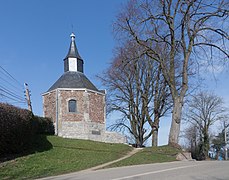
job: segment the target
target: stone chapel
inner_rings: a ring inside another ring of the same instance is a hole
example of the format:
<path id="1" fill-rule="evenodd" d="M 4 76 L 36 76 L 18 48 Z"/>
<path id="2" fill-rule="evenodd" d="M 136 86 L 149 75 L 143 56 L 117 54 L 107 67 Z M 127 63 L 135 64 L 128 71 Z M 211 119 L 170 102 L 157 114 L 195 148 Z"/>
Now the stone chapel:
<path id="1" fill-rule="evenodd" d="M 127 138 L 115 132 L 110 132 L 106 131 L 106 117 L 105 90 L 98 90 L 89 79 L 85 76 L 84 71 L 84 62 L 79 53 L 76 46 L 75 40 L 75 36 L 72 32 L 71 37 L 70 47 L 66 57 L 64 59 L 64 72 L 62 76 L 48 89 L 48 91 L 42 94 L 43 100 L 43 113 L 44 117 L 48 117 L 52 119 L 55 127 L 55 134 L 62 137 L 67 138 L 85 139 L 104 142 L 115 143 L 125 143 Z"/>

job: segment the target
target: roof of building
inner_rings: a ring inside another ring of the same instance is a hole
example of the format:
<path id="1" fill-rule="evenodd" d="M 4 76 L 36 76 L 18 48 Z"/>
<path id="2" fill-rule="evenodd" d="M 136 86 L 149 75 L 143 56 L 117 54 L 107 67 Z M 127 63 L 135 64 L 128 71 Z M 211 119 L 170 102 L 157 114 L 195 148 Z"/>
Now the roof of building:
<path id="1" fill-rule="evenodd" d="M 99 93 L 99 91 L 90 81 L 84 74 L 80 72 L 76 72 L 68 71 L 69 72 L 65 72 L 49 89 L 48 92 L 58 88 L 83 88 L 91 90 L 98 91 Z"/>
<path id="2" fill-rule="evenodd" d="M 79 59 L 83 60 L 82 59 L 80 56 L 75 43 L 75 36 L 73 32 L 70 36 L 71 38 L 71 42 L 69 50 L 67 56 L 66 55 L 65 59 L 71 57 Z"/>

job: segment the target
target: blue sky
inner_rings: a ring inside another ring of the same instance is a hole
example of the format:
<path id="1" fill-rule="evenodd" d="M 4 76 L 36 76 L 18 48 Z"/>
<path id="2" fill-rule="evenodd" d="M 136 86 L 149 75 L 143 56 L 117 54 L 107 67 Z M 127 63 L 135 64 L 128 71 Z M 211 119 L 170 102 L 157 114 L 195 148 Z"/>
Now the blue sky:
<path id="1" fill-rule="evenodd" d="M 98 88 L 102 88 L 99 81 L 95 77 L 96 74 L 100 73 L 107 68 L 112 57 L 112 53 L 115 43 L 112 33 L 112 21 L 114 21 L 122 3 L 125 3 L 127 0 L 43 0 L 24 0 L 18 1 L 14 0 L 2 0 L 0 7 L 0 65 L 5 69 L 22 84 L 27 82 L 31 91 L 32 106 L 35 114 L 42 115 L 42 99 L 41 94 L 47 90 L 63 73 L 63 59 L 67 54 L 70 42 L 70 35 L 73 30 L 76 36 L 76 42 L 79 52 L 85 63 L 84 69 L 87 76 Z M 229 87 L 228 68 L 222 73 L 217 74 L 219 81 L 216 85 L 215 80 L 207 77 L 206 84 L 219 95 L 223 97 L 228 105 L 229 97 L 228 93 Z M 159 144 L 167 144 L 168 131 L 170 124 L 169 117 L 162 121 L 159 137 Z"/>
<path id="2" fill-rule="evenodd" d="M 114 46 L 114 42 L 112 34 L 112 23 L 119 8 L 121 3 L 126 2 L 123 0 L 100 0 L 96 1 L 92 0 L 68 0 L 64 1 L 56 0 L 34 0 L 32 1 L 28 0 L 16 1 L 8 0 L 1 2 L 0 11 L 0 22 L 1 26 L 0 31 L 0 65 L 12 74 L 21 83 L 28 82 L 31 92 L 33 109 L 36 114 L 42 115 L 42 102 L 41 93 L 45 92 L 63 73 L 63 59 L 67 54 L 70 42 L 70 35 L 73 29 L 76 35 L 76 41 L 80 55 L 83 57 L 85 64 L 85 74 L 98 86 L 100 86 L 94 76 L 103 71 L 108 65 L 112 57 L 112 50 Z"/>

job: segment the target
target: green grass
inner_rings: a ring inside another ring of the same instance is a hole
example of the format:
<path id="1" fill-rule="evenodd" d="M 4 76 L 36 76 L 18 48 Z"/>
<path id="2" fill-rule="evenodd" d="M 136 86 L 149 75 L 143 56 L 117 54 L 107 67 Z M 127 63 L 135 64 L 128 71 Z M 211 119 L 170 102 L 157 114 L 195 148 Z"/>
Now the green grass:
<path id="1" fill-rule="evenodd" d="M 156 163 L 167 162 L 176 161 L 176 155 L 181 151 L 177 149 L 169 146 L 161 146 L 159 147 L 153 147 L 145 148 L 139 152 L 128 158 L 118 162 L 110 165 L 105 168 L 107 168 L 125 166 L 135 165 L 144 164 Z"/>
<path id="2" fill-rule="evenodd" d="M 0 164 L 0 179 L 31 179 L 35 178 L 61 174 L 85 169 L 101 164 L 111 161 L 123 156 L 133 148 L 126 145 L 120 144 L 112 144 L 82 140 L 66 139 L 54 136 L 43 136 L 42 141 L 38 141 L 34 143 L 36 148 L 34 150 L 35 153 L 26 156 L 20 157 L 10 161 Z M 46 141 L 43 141 L 45 137 Z"/>
<path id="3" fill-rule="evenodd" d="M 34 141 L 34 145 L 32 151 L 34 153 L 24 156 L 20 157 L 10 161 L 5 162 L 0 165 L 0 179 L 32 179 L 36 178 L 61 174 L 85 169 L 117 159 L 123 156 L 129 152 L 132 148 L 126 145 L 120 144 L 113 144 L 97 142 L 92 141 L 80 140 L 66 139 L 54 136 L 41 136 Z M 160 147 L 145 148 L 136 154 L 126 159 L 108 166 L 109 167 L 118 167 L 122 166 L 143 164 L 175 161 L 176 155 L 180 150 L 167 146 L 162 146 Z"/>

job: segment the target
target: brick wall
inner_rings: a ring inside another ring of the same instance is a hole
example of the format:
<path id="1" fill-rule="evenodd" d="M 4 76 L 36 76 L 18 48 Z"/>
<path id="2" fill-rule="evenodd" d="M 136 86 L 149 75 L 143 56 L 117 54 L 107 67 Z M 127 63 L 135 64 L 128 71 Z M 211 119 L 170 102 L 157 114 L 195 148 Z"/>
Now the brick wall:
<path id="1" fill-rule="evenodd" d="M 58 91 L 54 91 L 49 92 L 43 95 L 44 117 L 52 117 L 55 127 L 55 131 L 60 136 L 70 138 L 89 139 L 98 141 L 102 141 L 106 142 L 105 138 L 106 139 L 119 139 L 117 138 L 111 138 L 115 135 L 111 136 L 111 135 L 107 136 L 105 132 L 105 95 L 98 93 L 86 90 L 78 90 L 58 89 Z M 77 112 L 69 112 L 68 107 L 68 101 L 72 99 L 76 100 L 77 104 Z M 56 122 L 56 109 L 58 112 L 58 125 Z M 56 108 L 56 101 L 58 98 L 58 111 Z M 56 92 L 59 93 L 57 97 Z"/>
<path id="2" fill-rule="evenodd" d="M 84 119 L 85 102 L 84 101 L 84 91 L 78 91 L 64 90 L 60 90 L 59 93 L 59 105 L 60 111 L 59 118 L 63 121 L 83 121 Z M 77 112 L 68 112 L 68 101 L 70 100 L 72 99 L 76 100 L 77 104 Z"/>
<path id="3" fill-rule="evenodd" d="M 57 99 L 56 92 L 57 91 L 52 91 L 47 93 L 43 95 L 43 106 L 44 116 L 52 118 L 55 123 L 56 120 L 56 101 L 58 98 L 58 120 L 63 121 L 89 121 L 101 123 L 105 123 L 105 97 L 104 95 L 93 92 L 81 90 L 58 90 L 58 97 Z M 77 112 L 71 113 L 73 112 L 68 112 L 68 101 L 70 100 L 72 99 L 76 100 L 77 104 Z"/>
<path id="4" fill-rule="evenodd" d="M 48 117 L 52 119 L 54 123 L 56 120 L 56 91 L 52 91 L 52 92 L 47 93 L 44 95 L 43 96 L 43 115 L 44 117 Z"/>
<path id="5" fill-rule="evenodd" d="M 106 123 L 105 122 L 104 115 L 105 111 L 104 113 L 105 103 L 105 96 L 96 93 L 90 92 L 89 95 L 89 117 L 92 122 Z"/>

